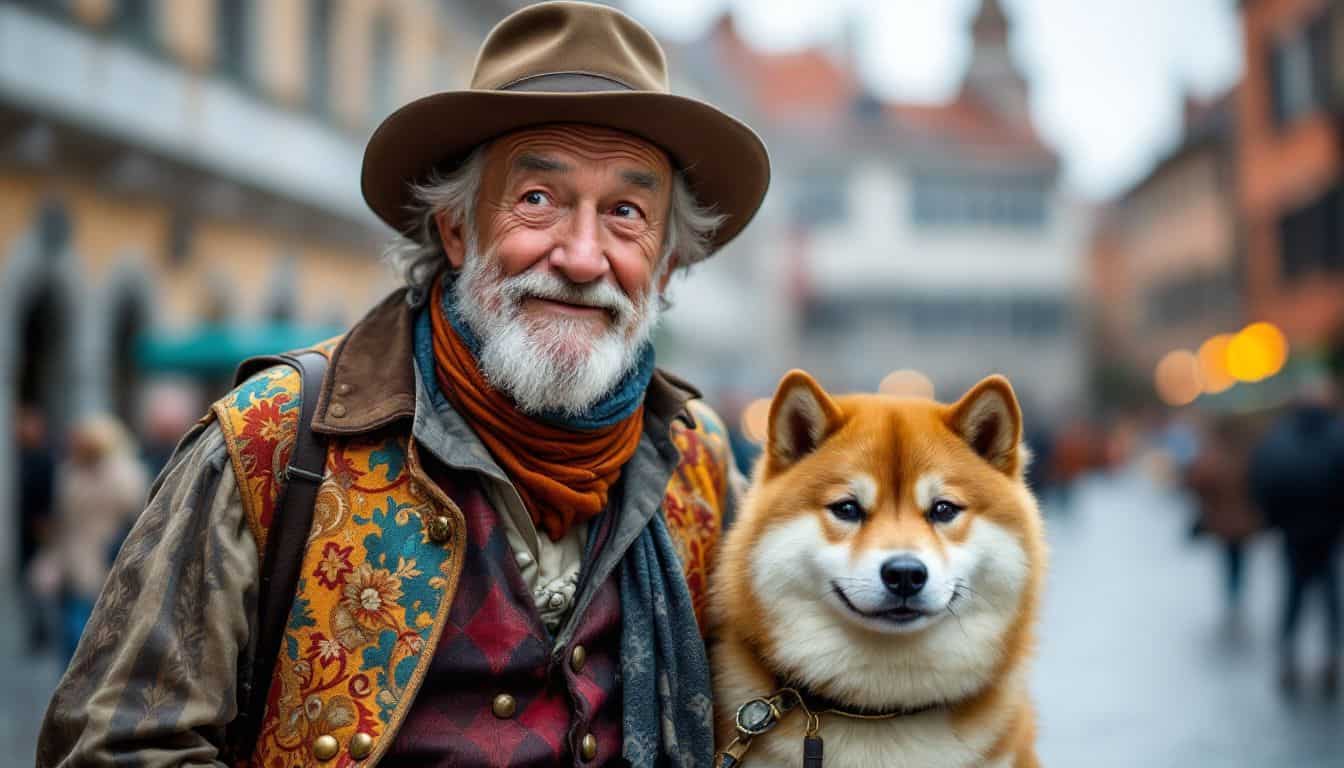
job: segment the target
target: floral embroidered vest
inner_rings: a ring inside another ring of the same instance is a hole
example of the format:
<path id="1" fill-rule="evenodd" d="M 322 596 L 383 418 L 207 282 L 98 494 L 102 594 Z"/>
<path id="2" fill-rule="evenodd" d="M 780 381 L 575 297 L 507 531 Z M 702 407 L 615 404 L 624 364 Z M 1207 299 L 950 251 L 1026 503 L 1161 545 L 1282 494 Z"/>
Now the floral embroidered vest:
<path id="1" fill-rule="evenodd" d="M 429 475 L 456 501 L 466 521 L 463 567 L 449 615 L 421 689 L 382 762 L 383 768 L 419 768 L 426 765 L 507 766 L 514 768 L 596 767 L 616 763 L 622 748 L 620 677 L 621 608 L 617 574 L 608 575 L 582 613 L 572 616 L 576 629 L 564 649 L 556 649 L 517 566 L 498 514 L 487 501 L 473 473 L 450 471 L 428 458 Z M 595 521 L 593 548 L 599 551 L 610 541 L 613 519 L 605 515 Z M 585 741 L 594 751 L 585 754 Z"/>
<path id="2" fill-rule="evenodd" d="M 406 421 L 369 434 L 329 438 L 326 463 L 299 582 L 273 678 L 252 765 L 268 768 L 374 765 L 389 748 L 429 668 L 455 596 L 464 561 L 465 521 L 460 508 L 426 473 Z M 301 389 L 297 371 L 278 365 L 252 377 L 215 404 L 211 411 L 224 433 L 246 516 L 259 552 L 263 554 L 296 431 Z M 665 492 L 663 512 L 679 552 L 702 631 L 708 574 L 727 502 L 729 453 L 726 433 L 714 413 L 696 400 L 686 404 L 695 427 L 674 419 L 670 437 L 682 456 Z"/>

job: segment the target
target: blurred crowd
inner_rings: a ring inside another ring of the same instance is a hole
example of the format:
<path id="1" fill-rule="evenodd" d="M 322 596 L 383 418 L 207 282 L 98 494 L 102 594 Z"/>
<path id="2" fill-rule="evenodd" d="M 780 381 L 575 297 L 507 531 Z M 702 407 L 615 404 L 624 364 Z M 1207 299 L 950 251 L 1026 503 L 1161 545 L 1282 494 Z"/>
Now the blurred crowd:
<path id="1" fill-rule="evenodd" d="M 71 657 L 121 543 L 144 505 L 151 481 L 167 463 L 178 440 L 198 415 L 197 399 L 188 388 L 171 384 L 147 387 L 139 427 L 134 431 L 113 416 L 95 413 L 62 431 L 54 430 L 38 407 L 20 403 L 15 424 L 18 456 L 20 549 L 17 562 L 27 654 L 56 653 L 66 662 Z"/>
<path id="2" fill-rule="evenodd" d="M 1192 537 L 1210 537 L 1221 552 L 1225 634 L 1234 641 L 1244 630 L 1243 587 L 1247 546 L 1254 537 L 1268 534 L 1278 537 L 1283 586 L 1277 631 L 1279 647 L 1279 685 L 1286 694 L 1295 694 L 1310 681 L 1331 698 L 1338 693 L 1344 644 L 1339 577 L 1341 540 L 1344 529 L 1344 418 L 1338 385 L 1324 375 L 1304 377 L 1291 401 L 1273 412 L 1206 414 L 1194 411 L 1172 419 L 1161 434 L 1162 447 L 1178 479 L 1193 501 Z M 1307 665 L 1300 659 L 1298 631 L 1305 611 L 1315 608 L 1323 612 L 1326 656 L 1322 664 Z"/>

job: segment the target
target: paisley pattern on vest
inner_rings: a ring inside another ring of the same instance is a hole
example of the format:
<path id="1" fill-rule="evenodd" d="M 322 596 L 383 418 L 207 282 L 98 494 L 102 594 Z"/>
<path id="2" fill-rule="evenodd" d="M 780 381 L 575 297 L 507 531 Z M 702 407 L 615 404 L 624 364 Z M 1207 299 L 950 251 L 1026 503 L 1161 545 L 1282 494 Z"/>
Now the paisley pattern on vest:
<path id="1" fill-rule="evenodd" d="M 331 438 L 300 580 L 274 674 L 253 764 L 270 768 L 316 765 L 339 767 L 376 762 L 388 748 L 423 679 L 453 602 L 461 567 L 465 523 L 459 507 L 423 473 L 407 421 L 370 435 Z M 298 374 L 286 365 L 258 373 L 215 404 L 212 411 L 224 431 L 243 504 L 259 553 L 263 553 L 297 426 L 301 390 Z M 695 429 L 675 421 L 671 436 L 682 457 L 666 491 L 664 509 L 700 619 L 709 571 L 727 498 L 728 443 L 722 427 L 709 409 L 692 402 Z M 335 738 L 337 756 L 321 761 L 314 750 L 322 736 Z"/>
<path id="2" fill-rule="evenodd" d="M 580 616 L 572 642 L 552 659 L 553 640 L 547 632 L 519 572 L 499 517 L 479 489 L 479 482 L 468 473 L 443 471 L 427 458 L 430 475 L 460 507 L 466 520 L 463 568 L 453 603 L 422 687 L 382 764 L 386 768 L 443 765 L 549 768 L 563 764 L 600 766 L 620 756 L 621 747 L 620 692 L 617 672 L 621 631 L 620 597 L 615 578 L 609 577 Z M 593 759 L 579 763 L 579 741 L 591 732 L 599 745 Z M 610 520 L 602 516 L 593 546 L 600 548 L 610 536 Z M 514 712 L 495 713 L 496 696 L 508 696 Z M 583 647 L 583 663 L 576 669 L 572 661 L 575 646 Z"/>

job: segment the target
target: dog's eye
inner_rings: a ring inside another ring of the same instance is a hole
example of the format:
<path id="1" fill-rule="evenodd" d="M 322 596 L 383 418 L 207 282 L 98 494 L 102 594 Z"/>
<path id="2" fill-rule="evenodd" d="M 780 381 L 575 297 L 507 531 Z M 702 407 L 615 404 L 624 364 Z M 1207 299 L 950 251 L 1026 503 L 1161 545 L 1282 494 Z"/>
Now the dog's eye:
<path id="1" fill-rule="evenodd" d="M 951 502 L 944 500 L 937 500 L 929 511 L 928 516 L 931 522 L 940 523 L 950 522 L 959 515 L 963 508 Z"/>
<path id="2" fill-rule="evenodd" d="M 855 501 L 851 499 L 847 499 L 827 505 L 827 509 L 839 520 L 847 522 L 860 522 L 865 518 L 865 514 L 861 506 Z"/>

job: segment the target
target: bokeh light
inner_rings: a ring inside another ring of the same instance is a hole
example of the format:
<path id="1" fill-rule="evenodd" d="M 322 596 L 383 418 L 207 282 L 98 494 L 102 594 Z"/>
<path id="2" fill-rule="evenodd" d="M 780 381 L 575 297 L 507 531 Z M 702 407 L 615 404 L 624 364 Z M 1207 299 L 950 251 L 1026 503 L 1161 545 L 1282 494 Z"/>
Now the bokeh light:
<path id="1" fill-rule="evenodd" d="M 1155 388 L 1160 399 L 1169 406 L 1177 407 L 1186 405 L 1194 401 L 1201 393 L 1203 389 L 1200 373 L 1200 364 L 1196 355 L 1188 350 L 1181 349 L 1169 352 L 1158 364 L 1155 371 Z"/>
<path id="2" fill-rule="evenodd" d="M 764 444 L 768 434 L 768 421 L 771 399 L 767 398 L 761 398 L 753 401 L 744 409 L 741 419 L 741 426 L 743 434 L 747 439 L 756 444 Z"/>
<path id="3" fill-rule="evenodd" d="M 1219 334 L 1205 341 L 1197 353 L 1204 394 L 1217 394 L 1229 390 L 1236 382 L 1236 378 L 1229 372 L 1228 357 L 1228 348 L 1233 337 L 1231 334 Z"/>
<path id="4" fill-rule="evenodd" d="M 912 397 L 933 399 L 935 392 L 934 384 L 926 375 L 918 371 L 909 369 L 895 370 L 883 378 L 879 385 L 878 391 L 882 394 L 904 397 Z"/>
<path id="5" fill-rule="evenodd" d="M 1249 325 L 1234 336 L 1229 343 L 1227 351 L 1228 372 L 1238 380 L 1248 382 L 1260 381 L 1280 372 L 1285 364 L 1288 356 L 1288 345 L 1284 334 L 1275 326 L 1266 322 L 1259 322 Z"/>

